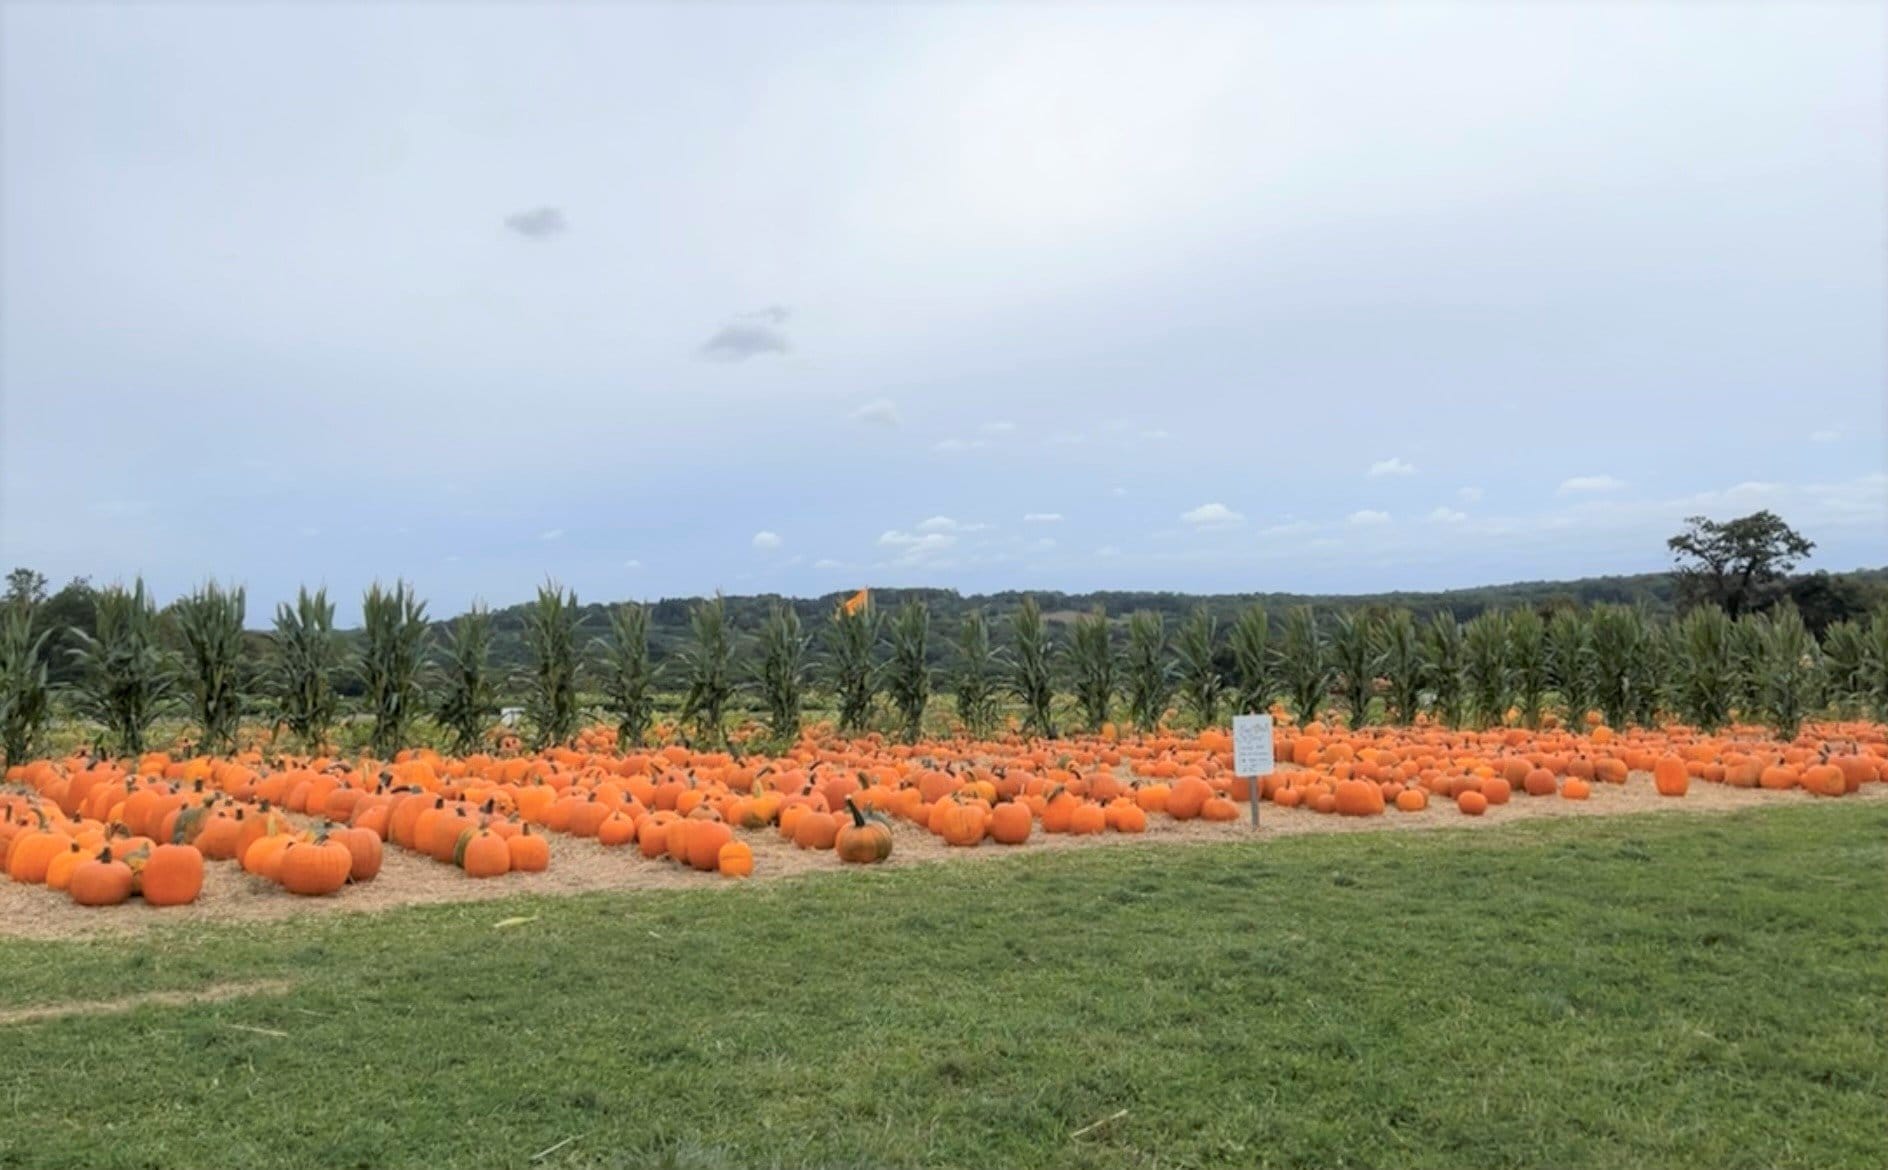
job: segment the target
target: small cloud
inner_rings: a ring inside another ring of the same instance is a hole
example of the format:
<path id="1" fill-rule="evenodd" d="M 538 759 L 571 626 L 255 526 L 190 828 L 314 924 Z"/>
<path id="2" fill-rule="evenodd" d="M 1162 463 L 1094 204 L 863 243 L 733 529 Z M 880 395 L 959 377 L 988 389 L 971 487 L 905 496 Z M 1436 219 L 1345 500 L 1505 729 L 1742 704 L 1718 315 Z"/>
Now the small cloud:
<path id="1" fill-rule="evenodd" d="M 983 440 L 966 440 L 955 438 L 947 438 L 936 442 L 931 446 L 934 452 L 942 454 L 961 454 L 987 448 L 989 444 Z"/>
<path id="2" fill-rule="evenodd" d="M 1438 506 L 1428 514 L 1427 519 L 1433 523 L 1454 524 L 1464 522 L 1467 518 L 1467 513 L 1451 509 L 1446 506 Z"/>
<path id="3" fill-rule="evenodd" d="M 637 559 L 630 559 L 625 561 L 623 567 L 628 570 L 640 570 L 643 566 L 641 561 Z"/>
<path id="4" fill-rule="evenodd" d="M 785 336 L 775 325 L 744 319 L 727 324 L 709 338 L 700 348 L 701 355 L 710 360 L 725 362 L 739 362 L 766 353 L 786 353 L 791 348 Z"/>
<path id="5" fill-rule="evenodd" d="M 912 563 L 947 551 L 955 546 L 957 539 L 954 535 L 938 532 L 918 534 L 889 529 L 878 538 L 879 546 L 901 550 L 897 562 Z"/>
<path id="6" fill-rule="evenodd" d="M 300 535 L 304 538 L 312 538 L 320 535 L 321 530 L 317 527 L 309 526 L 304 526 L 298 530 Z"/>
<path id="7" fill-rule="evenodd" d="M 1086 442 L 1086 436 L 1076 432 L 1062 432 L 1050 437 L 1047 441 L 1049 445 L 1067 446 L 1080 445 Z"/>
<path id="8" fill-rule="evenodd" d="M 1096 555 L 1100 557 L 1115 557 L 1120 555 L 1121 551 L 1118 546 L 1110 545 L 1105 545 L 1100 547 L 1096 551 Z"/>
<path id="9" fill-rule="evenodd" d="M 740 315 L 742 319 L 765 321 L 777 326 L 782 325 L 790 318 L 792 310 L 789 306 L 775 304 Z"/>
<path id="10" fill-rule="evenodd" d="M 1056 547 L 1057 541 L 1053 538 L 1044 537 L 1036 540 L 1032 546 L 1038 549 L 1051 549 Z"/>
<path id="11" fill-rule="evenodd" d="M 515 213 L 504 218 L 505 228 L 529 239 L 542 240 L 560 235 L 569 228 L 564 213 L 557 207 L 543 206 L 525 212 Z"/>
<path id="12" fill-rule="evenodd" d="M 1458 489 L 1457 495 L 1460 500 L 1467 503 L 1479 502 L 1483 497 L 1484 493 L 1482 488 L 1474 486 L 1467 486 Z"/>
<path id="13" fill-rule="evenodd" d="M 822 558 L 814 562 L 813 568 L 820 570 L 834 570 L 841 569 L 846 567 L 844 563 L 838 560 L 830 558 Z"/>
<path id="14" fill-rule="evenodd" d="M 926 519 L 917 525 L 917 529 L 922 532 L 972 533 L 986 530 L 990 525 L 977 522 L 963 522 L 947 516 L 937 515 Z"/>
<path id="15" fill-rule="evenodd" d="M 1144 439 L 1157 441 L 1164 440 L 1171 438 L 1170 432 L 1165 429 L 1156 428 L 1152 429 L 1143 430 L 1140 437 Z"/>
<path id="16" fill-rule="evenodd" d="M 769 551 L 779 549 L 783 544 L 782 538 L 774 532 L 763 530 L 754 535 L 751 542 L 753 547 L 760 550 Z"/>
<path id="17" fill-rule="evenodd" d="M 1392 520 L 1390 514 L 1383 511 L 1366 509 L 1351 513 L 1347 518 L 1347 522 L 1354 526 L 1379 526 L 1387 524 Z"/>
<path id="18" fill-rule="evenodd" d="M 1181 514 L 1180 519 L 1183 523 L 1198 528 L 1226 527 L 1243 523 L 1244 516 L 1219 502 L 1206 504 Z"/>
<path id="19" fill-rule="evenodd" d="M 1129 493 L 1127 488 L 1122 486 L 1116 486 L 1111 488 L 1109 493 L 1112 497 L 1119 498 L 1125 498 Z"/>
<path id="20" fill-rule="evenodd" d="M 1408 476 L 1416 473 L 1417 467 L 1398 457 L 1373 462 L 1368 469 L 1367 475 L 1372 478 L 1390 476 Z"/>
<path id="21" fill-rule="evenodd" d="M 1006 420 L 997 420 L 982 424 L 980 429 L 986 433 L 995 434 L 1005 434 L 1015 432 L 1018 426 L 1013 422 Z"/>
<path id="22" fill-rule="evenodd" d="M 1810 441 L 1821 444 L 1827 444 L 1837 442 L 1841 437 L 1841 431 L 1834 429 L 1820 429 L 1810 433 L 1809 437 Z"/>
<path id="23" fill-rule="evenodd" d="M 936 532 L 917 534 L 896 530 L 886 530 L 878 539 L 878 545 L 889 547 L 915 547 L 920 545 L 940 548 L 949 546 L 955 543 L 955 537 L 949 534 Z"/>
<path id="24" fill-rule="evenodd" d="M 553 541 L 560 540 L 565 534 L 565 530 L 561 528 L 552 528 L 544 531 L 540 533 L 540 540 L 545 541 Z"/>
<path id="25" fill-rule="evenodd" d="M 1557 495 L 1604 493 L 1618 490 L 1626 486 L 1623 481 L 1609 475 L 1595 475 L 1573 477 L 1563 480 L 1557 490 Z"/>
<path id="26" fill-rule="evenodd" d="M 1063 520 L 1062 513 L 1032 512 L 1024 515 L 1022 520 L 1026 523 L 1057 523 Z"/>
<path id="27" fill-rule="evenodd" d="M 852 412 L 850 416 L 853 421 L 886 428 L 894 428 L 899 425 L 900 419 L 896 405 L 891 399 L 881 398 L 864 404 Z"/>

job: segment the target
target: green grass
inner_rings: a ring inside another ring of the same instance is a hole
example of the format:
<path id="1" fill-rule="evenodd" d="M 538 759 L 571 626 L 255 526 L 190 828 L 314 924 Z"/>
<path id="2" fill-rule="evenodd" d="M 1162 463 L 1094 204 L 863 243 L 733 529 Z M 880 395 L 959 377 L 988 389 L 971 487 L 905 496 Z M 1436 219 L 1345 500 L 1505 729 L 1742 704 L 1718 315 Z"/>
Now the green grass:
<path id="1" fill-rule="evenodd" d="M 505 902 L 156 934 L 133 943 L 0 942 L 0 1007 L 238 979 L 290 978 L 291 995 L 0 1027 L 0 1166 L 513 1166 L 575 1134 L 538 1166 L 1521 1166 L 1882 1167 L 1888 1150 L 1888 808 L 1834 802 L 1721 817 L 1590 818 L 1479 831 L 1302 838 L 1243 845 L 1025 853 L 999 863 L 832 875 L 762 886 Z M 1080 1138 L 1071 1132 L 1126 1108 L 1127 1115 Z M 507 931 L 492 924 L 518 914 L 539 920 Z"/>

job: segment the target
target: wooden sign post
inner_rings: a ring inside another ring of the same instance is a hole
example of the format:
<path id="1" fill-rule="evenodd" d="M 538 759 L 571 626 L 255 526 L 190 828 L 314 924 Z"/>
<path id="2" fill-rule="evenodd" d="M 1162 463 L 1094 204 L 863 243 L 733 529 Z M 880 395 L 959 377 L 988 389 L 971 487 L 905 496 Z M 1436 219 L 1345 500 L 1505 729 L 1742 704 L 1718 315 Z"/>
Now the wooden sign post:
<path id="1" fill-rule="evenodd" d="M 1273 718 L 1270 714 L 1233 716 L 1234 776 L 1248 778 L 1252 827 L 1259 827 L 1259 809 L 1262 778 L 1275 771 Z"/>

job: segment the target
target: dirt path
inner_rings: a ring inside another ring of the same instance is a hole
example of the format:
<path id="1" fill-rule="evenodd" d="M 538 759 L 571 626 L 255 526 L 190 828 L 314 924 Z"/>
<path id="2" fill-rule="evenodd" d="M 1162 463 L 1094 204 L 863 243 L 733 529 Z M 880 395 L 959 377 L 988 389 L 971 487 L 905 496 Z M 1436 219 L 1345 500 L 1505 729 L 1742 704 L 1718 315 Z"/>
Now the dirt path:
<path id="1" fill-rule="evenodd" d="M 109 1000 L 74 1001 L 0 1010 L 0 1027 L 41 1022 L 73 1016 L 124 1013 L 145 1006 L 178 1007 L 221 1002 L 242 998 L 287 994 L 292 985 L 282 980 L 257 981 L 224 983 L 186 990 L 142 993 Z"/>
<path id="2" fill-rule="evenodd" d="M 607 890 L 655 890 L 722 885 L 721 879 L 643 857 L 633 846 L 607 850 L 593 841 L 551 834 L 553 860 L 549 872 L 478 881 L 453 868 L 390 846 L 379 878 L 324 899 L 296 898 L 228 863 L 211 864 L 200 901 L 185 907 L 154 909 L 135 901 L 119 907 L 81 909 L 57 891 L 0 881 L 0 937 L 70 939 L 142 933 L 155 927 L 238 921 L 263 921 L 352 912 L 372 912 L 400 906 L 489 900 L 523 894 L 557 895 Z M 952 848 L 914 826 L 898 824 L 891 866 L 976 862 L 1042 850 L 1264 840 L 1301 834 L 1403 832 L 1443 829 L 1495 830 L 1522 821 L 1573 816 L 1678 815 L 1811 803 L 1819 799 L 1799 790 L 1781 792 L 1696 783 L 1681 800 L 1657 795 L 1647 774 L 1634 774 L 1626 785 L 1595 784 L 1588 802 L 1520 795 L 1476 818 L 1461 815 L 1450 802 L 1440 802 L 1419 813 L 1353 819 L 1263 804 L 1261 829 L 1255 834 L 1244 819 L 1231 823 L 1179 822 L 1156 816 L 1146 834 L 1075 837 L 1037 833 L 1025 847 L 1010 849 L 987 843 L 972 849 Z M 767 881 L 841 867 L 831 852 L 801 851 L 769 831 L 740 833 L 756 852 L 756 881 Z M 1845 802 L 1888 802 L 1888 785 L 1870 785 Z"/>

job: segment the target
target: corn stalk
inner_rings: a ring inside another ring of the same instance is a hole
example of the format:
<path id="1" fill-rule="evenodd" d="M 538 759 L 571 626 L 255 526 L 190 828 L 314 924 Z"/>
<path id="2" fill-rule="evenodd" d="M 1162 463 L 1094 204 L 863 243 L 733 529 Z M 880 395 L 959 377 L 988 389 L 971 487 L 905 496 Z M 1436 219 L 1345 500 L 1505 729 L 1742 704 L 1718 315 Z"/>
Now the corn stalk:
<path id="1" fill-rule="evenodd" d="M 140 578 L 129 591 L 118 585 L 101 590 L 96 597 L 95 635 L 75 629 L 71 632 L 79 644 L 71 653 L 81 672 L 77 689 L 80 708 L 90 718 L 103 725 L 106 741 L 132 756 L 144 752 L 146 731 L 171 693 L 173 676 L 172 665 L 157 642 L 158 613 Z"/>
<path id="2" fill-rule="evenodd" d="M 525 709 L 535 731 L 534 748 L 539 749 L 567 744 L 576 734 L 579 717 L 577 702 L 577 677 L 579 666 L 576 632 L 580 614 L 577 595 L 551 580 L 538 587 L 535 602 L 524 610 L 523 636 L 532 660 L 527 679 Z"/>
<path id="3" fill-rule="evenodd" d="M 1300 605 L 1288 611 L 1281 638 L 1282 672 L 1299 724 L 1308 724 L 1315 720 L 1336 679 L 1336 671 L 1328 651 L 1328 642 L 1310 606 Z"/>
<path id="4" fill-rule="evenodd" d="M 1764 639 L 1764 628 L 1756 612 L 1746 612 L 1734 621 L 1732 642 L 1735 671 L 1735 706 L 1740 717 L 1747 721 L 1753 721 L 1762 717 L 1764 674 L 1768 664 Z"/>
<path id="5" fill-rule="evenodd" d="M 424 604 L 408 584 L 397 581 L 390 590 L 376 581 L 364 594 L 361 650 L 356 669 L 365 690 L 366 706 L 373 719 L 370 741 L 372 753 L 386 761 L 408 744 L 412 725 L 422 711 L 425 699 L 422 672 L 428 637 Z"/>
<path id="6" fill-rule="evenodd" d="M 699 603 L 693 608 L 690 620 L 693 642 L 679 653 L 688 680 L 681 712 L 682 722 L 694 724 L 698 735 L 711 745 L 725 742 L 725 710 L 734 692 L 732 673 L 732 648 L 723 598 L 718 593 L 712 600 Z"/>
<path id="7" fill-rule="evenodd" d="M 1844 718 L 1853 717 L 1861 711 L 1866 692 L 1868 639 L 1865 625 L 1852 620 L 1842 620 L 1829 625 L 1822 640 L 1822 655 L 1825 666 L 1826 696 L 1838 716 Z"/>
<path id="8" fill-rule="evenodd" d="M 1479 727 L 1499 726 L 1503 721 L 1512 697 L 1512 677 L 1508 657 L 1507 617 L 1502 611 L 1491 609 L 1483 612 L 1467 623 L 1463 630 L 1464 664 L 1470 704 Z"/>
<path id="9" fill-rule="evenodd" d="M 1576 610 L 1564 609 L 1555 613 L 1546 626 L 1546 657 L 1550 684 L 1558 697 L 1567 727 L 1577 733 L 1585 731 L 1587 714 L 1595 706 L 1594 665 L 1589 624 L 1584 616 Z"/>
<path id="10" fill-rule="evenodd" d="M 1647 633 L 1642 613 L 1636 607 L 1620 604 L 1607 604 L 1594 607 L 1590 621 L 1596 702 L 1607 725 L 1620 730 L 1630 723 L 1640 703 L 1638 691 L 1643 684 L 1643 662 L 1647 654 Z"/>
<path id="11" fill-rule="evenodd" d="M 1814 700 L 1819 680 L 1819 654 L 1816 642 L 1804 625 L 1796 608 L 1786 603 L 1761 616 L 1765 665 L 1761 694 L 1763 710 L 1776 738 L 1785 742 L 1794 741 Z"/>
<path id="12" fill-rule="evenodd" d="M 1168 659 L 1163 618 L 1158 612 L 1138 611 L 1128 620 L 1128 649 L 1125 670 L 1126 695 L 1130 716 L 1137 728 L 1145 732 L 1155 731 L 1163 718 L 1172 687 L 1172 673 Z"/>
<path id="13" fill-rule="evenodd" d="M 1070 649 L 1070 658 L 1075 696 L 1089 731 L 1098 732 L 1109 719 L 1117 683 L 1109 623 L 1104 611 L 1098 607 L 1090 614 L 1081 616 L 1073 622 Z"/>
<path id="14" fill-rule="evenodd" d="M 178 602 L 174 611 L 184 650 L 184 674 L 188 710 L 202 730 L 202 747 L 209 754 L 224 754 L 233 751 L 244 705 L 240 674 L 245 664 L 244 627 L 247 594 L 241 587 L 225 592 L 213 580 Z"/>
<path id="15" fill-rule="evenodd" d="M 333 629 L 335 608 L 322 588 L 312 594 L 304 587 L 300 587 L 294 604 L 279 602 L 274 619 L 273 660 L 266 679 L 276 716 L 309 754 L 320 753 L 335 719 L 338 702 L 333 677 L 339 655 Z"/>
<path id="16" fill-rule="evenodd" d="M 1421 633 L 1410 610 L 1400 608 L 1389 611 L 1379 627 L 1380 668 L 1388 683 L 1387 706 L 1396 723 L 1407 725 L 1413 722 L 1420 709 L 1423 686 L 1423 650 Z"/>
<path id="17" fill-rule="evenodd" d="M 1383 662 L 1383 656 L 1379 643 L 1378 624 L 1369 612 L 1358 610 L 1341 613 L 1334 624 L 1330 640 L 1331 655 L 1352 730 L 1363 727 L 1367 722 L 1376 679 Z"/>
<path id="18" fill-rule="evenodd" d="M 1461 624 L 1450 611 L 1437 611 L 1423 630 L 1423 680 L 1438 718 L 1448 727 L 1459 727 L 1464 717 L 1465 654 Z"/>
<path id="19" fill-rule="evenodd" d="M 1235 670 L 1236 704 L 1242 713 L 1259 714 L 1267 712 L 1279 691 L 1276 659 L 1270 643 L 1270 625 L 1267 612 L 1256 603 L 1243 610 L 1229 632 Z"/>
<path id="20" fill-rule="evenodd" d="M 1217 664 L 1217 622 L 1204 606 L 1197 606 L 1180 628 L 1176 636 L 1177 676 L 1182 703 L 1197 725 L 1202 728 L 1217 727 L 1220 707 L 1226 688 L 1226 682 Z"/>
<path id="21" fill-rule="evenodd" d="M 439 662 L 439 698 L 433 714 L 450 736 L 453 751 L 461 756 L 480 749 L 499 711 L 496 680 L 490 663 L 491 637 L 491 617 L 488 609 L 477 602 L 446 629 Z"/>
<path id="22" fill-rule="evenodd" d="M 1866 628 L 1862 664 L 1863 672 L 1860 693 L 1870 705 L 1877 721 L 1888 722 L 1888 604 L 1873 611 Z"/>
<path id="23" fill-rule="evenodd" d="M 922 601 L 912 600 L 904 603 L 889 626 L 890 655 L 885 665 L 886 687 L 890 699 L 900 718 L 902 732 L 907 742 L 916 742 L 923 735 L 923 720 L 931 689 L 931 673 L 927 662 L 928 608 Z"/>
<path id="24" fill-rule="evenodd" d="M 802 725 L 804 698 L 810 667 L 808 652 L 810 642 L 797 611 L 791 604 L 777 601 L 771 604 L 759 636 L 759 659 L 751 667 L 751 685 L 759 693 L 766 715 L 769 735 L 784 749 L 798 739 Z M 620 728 L 618 737 L 626 743 L 632 742 Z M 643 636 L 646 669 L 646 627 Z"/>
<path id="25" fill-rule="evenodd" d="M 1000 652 L 992 648 L 986 621 L 981 611 L 972 609 L 964 616 L 957 647 L 957 663 L 955 677 L 956 712 L 969 734 L 979 739 L 988 738 L 996 723 L 998 692 L 997 677 L 1004 667 Z"/>
<path id="26" fill-rule="evenodd" d="M 1646 633 L 1641 653 L 1635 664 L 1635 679 L 1633 697 L 1633 721 L 1641 727 L 1657 727 L 1662 712 L 1674 709 L 1679 684 L 1678 665 L 1682 660 L 1682 651 L 1674 623 L 1658 619 L 1641 609 L 1641 617 Z"/>
<path id="27" fill-rule="evenodd" d="M 10 767 L 29 760 L 50 714 L 50 690 L 45 650 L 53 630 L 34 631 L 39 604 L 28 594 L 6 604 L 4 614 L 0 614 L 0 763 Z"/>
<path id="28" fill-rule="evenodd" d="M 1721 608 L 1706 603 L 1695 607 L 1676 624 L 1682 651 L 1673 671 L 1678 679 L 1675 707 L 1684 719 L 1706 732 L 1715 732 L 1729 722 L 1736 689 L 1736 665 L 1734 657 L 1734 624 Z"/>
<path id="29" fill-rule="evenodd" d="M 1057 735 L 1052 709 L 1055 682 L 1053 675 L 1055 648 L 1038 605 L 1032 596 L 1026 596 L 1012 617 L 1012 647 L 1010 688 L 1024 706 L 1024 727 L 1031 733 L 1052 738 Z"/>
<path id="30" fill-rule="evenodd" d="M 1549 671 L 1546 638 L 1546 624 L 1536 610 L 1522 607 L 1513 612 L 1508 619 L 1509 656 L 1514 699 L 1525 727 L 1532 729 L 1540 727 L 1549 681 Z"/>
<path id="31" fill-rule="evenodd" d="M 869 602 L 850 613 L 843 605 L 836 606 L 825 637 L 829 670 L 838 708 L 838 729 L 843 734 L 858 734 L 867 729 L 880 676 L 873 659 L 880 621 L 876 608 Z"/>

